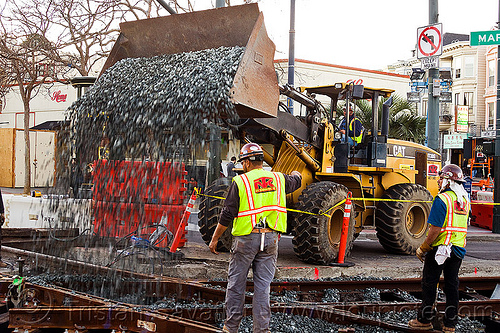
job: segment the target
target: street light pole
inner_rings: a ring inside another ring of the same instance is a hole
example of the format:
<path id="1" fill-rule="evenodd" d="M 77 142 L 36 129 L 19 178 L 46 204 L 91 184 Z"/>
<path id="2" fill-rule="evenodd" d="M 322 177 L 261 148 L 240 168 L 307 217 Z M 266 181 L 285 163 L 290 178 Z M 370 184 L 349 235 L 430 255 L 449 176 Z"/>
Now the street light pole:
<path id="1" fill-rule="evenodd" d="M 428 77 L 428 101 L 427 124 L 427 146 L 436 151 L 439 151 L 439 96 L 434 96 L 433 92 L 434 90 L 434 80 L 439 78 L 439 68 L 430 68 Z M 429 0 L 429 24 L 432 25 L 438 23 L 438 0 Z"/>

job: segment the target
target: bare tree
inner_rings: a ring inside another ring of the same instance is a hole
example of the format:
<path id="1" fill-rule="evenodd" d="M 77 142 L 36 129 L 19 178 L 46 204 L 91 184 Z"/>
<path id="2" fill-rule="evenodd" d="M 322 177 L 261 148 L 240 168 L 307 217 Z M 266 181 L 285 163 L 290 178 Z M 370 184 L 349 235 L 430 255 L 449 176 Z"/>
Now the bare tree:
<path id="1" fill-rule="evenodd" d="M 118 22 L 116 19 L 119 7 L 115 0 L 59 0 L 54 4 L 53 23 L 55 27 L 54 33 L 59 32 L 57 36 L 57 46 L 60 51 L 60 57 L 54 59 L 56 62 L 77 70 L 80 75 L 88 77 L 90 70 L 100 66 L 99 61 L 107 56 L 118 34 Z"/>
<path id="2" fill-rule="evenodd" d="M 8 0 L 8 13 L 4 7 L 2 15 L 0 42 L 0 59 L 3 70 L 2 75 L 3 90 L 17 88 L 22 99 L 24 111 L 25 164 L 24 193 L 29 194 L 30 190 L 31 169 L 29 128 L 30 110 L 30 101 L 38 92 L 40 87 L 48 81 L 56 77 L 56 65 L 52 59 L 57 51 L 46 36 L 50 23 L 46 21 L 36 24 L 24 25 L 19 22 L 29 20 L 26 6 L 20 3 Z"/>

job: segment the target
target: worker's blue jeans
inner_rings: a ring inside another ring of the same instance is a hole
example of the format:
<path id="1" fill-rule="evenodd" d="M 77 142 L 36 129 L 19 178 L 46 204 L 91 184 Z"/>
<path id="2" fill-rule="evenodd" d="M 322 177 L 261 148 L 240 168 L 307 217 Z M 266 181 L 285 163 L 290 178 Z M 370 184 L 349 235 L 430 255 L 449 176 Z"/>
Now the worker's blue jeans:
<path id="1" fill-rule="evenodd" d="M 356 146 L 357 144 L 351 137 L 347 137 L 348 141 L 350 146 Z M 344 143 L 345 139 L 345 134 L 342 134 L 342 140 Z"/>
<path id="2" fill-rule="evenodd" d="M 234 237 L 228 273 L 228 280 L 225 305 L 226 309 L 226 318 L 225 327 L 231 333 L 237 333 L 243 315 L 247 277 L 250 268 L 252 266 L 254 287 L 254 292 L 252 305 L 253 323 L 253 333 L 267 333 L 269 330 L 269 323 L 271 314 L 269 298 L 270 290 L 270 284 L 274 277 L 278 251 L 279 234 L 275 232 L 261 234 L 259 233 L 252 233 L 248 235 Z M 264 251 L 260 251 L 261 235 L 264 235 L 265 241 Z"/>
<path id="3" fill-rule="evenodd" d="M 422 323 L 430 323 L 435 315 L 434 304 L 436 297 L 437 287 L 441 273 L 443 272 L 445 285 L 443 289 L 446 296 L 446 307 L 443 322 L 446 327 L 455 327 L 458 321 L 459 289 L 459 282 L 458 273 L 463 259 L 458 258 L 452 251 L 451 255 L 442 265 L 438 265 L 435 258 L 437 246 L 426 254 L 423 268 L 422 287 L 422 304 L 418 312 L 417 318 Z"/>

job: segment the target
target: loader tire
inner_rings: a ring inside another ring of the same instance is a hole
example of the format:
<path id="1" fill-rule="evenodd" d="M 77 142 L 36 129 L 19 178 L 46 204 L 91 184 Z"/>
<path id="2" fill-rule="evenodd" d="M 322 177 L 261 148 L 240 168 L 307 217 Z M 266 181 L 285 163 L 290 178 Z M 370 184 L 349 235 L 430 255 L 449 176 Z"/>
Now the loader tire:
<path id="1" fill-rule="evenodd" d="M 325 181 L 321 181 L 307 186 L 299 197 L 296 208 L 299 210 L 317 214 L 324 212 L 331 216 L 330 218 L 324 215 L 297 214 L 295 221 L 294 237 L 292 241 L 295 253 L 302 261 L 313 264 L 322 264 L 324 265 L 332 263 L 337 259 L 339 251 L 341 231 L 342 227 L 344 211 L 344 203 L 332 209 L 331 208 L 346 198 L 349 191 L 347 187 L 333 182 Z M 354 228 L 355 222 L 353 210 L 350 215 L 348 235 L 346 246 L 346 257 L 352 248 L 354 237 Z"/>
<path id="2" fill-rule="evenodd" d="M 419 201 L 432 201 L 432 196 L 426 188 L 417 184 L 398 184 L 391 187 L 383 194 L 382 198 L 396 200 L 394 201 L 381 201 L 377 206 L 375 223 L 377 236 L 380 243 L 387 252 L 398 254 L 415 254 L 416 250 L 422 243 L 425 239 L 428 227 L 427 221 L 431 207 L 431 203 L 416 202 Z"/>
<path id="3" fill-rule="evenodd" d="M 205 190 L 203 198 L 200 204 L 198 227 L 202 237 L 207 246 L 209 245 L 218 223 L 219 216 L 223 206 L 224 200 L 211 197 L 209 196 L 221 197 L 226 198 L 231 182 L 228 178 L 220 178 L 215 181 L 209 186 Z M 219 239 L 217 250 L 221 252 L 230 252 L 233 237 L 231 233 L 232 227 L 232 222 L 228 228 Z"/>

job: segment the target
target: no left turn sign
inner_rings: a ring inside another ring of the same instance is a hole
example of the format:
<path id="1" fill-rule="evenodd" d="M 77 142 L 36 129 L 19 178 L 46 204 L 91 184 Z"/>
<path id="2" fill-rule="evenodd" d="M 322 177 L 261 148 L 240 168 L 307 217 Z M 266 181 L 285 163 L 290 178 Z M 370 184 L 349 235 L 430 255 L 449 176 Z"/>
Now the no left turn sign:
<path id="1" fill-rule="evenodd" d="M 439 56 L 442 54 L 442 23 L 421 27 L 417 29 L 417 59 Z"/>

